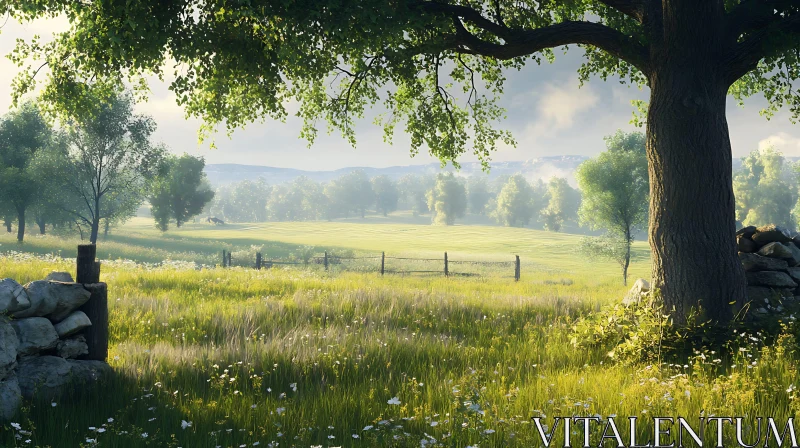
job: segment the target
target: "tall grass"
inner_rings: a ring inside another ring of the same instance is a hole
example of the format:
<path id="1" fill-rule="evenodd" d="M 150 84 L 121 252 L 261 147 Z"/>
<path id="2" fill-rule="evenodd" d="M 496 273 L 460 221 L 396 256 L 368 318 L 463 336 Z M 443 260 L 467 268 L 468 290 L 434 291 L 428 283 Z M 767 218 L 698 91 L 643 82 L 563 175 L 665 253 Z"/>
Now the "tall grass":
<path id="1" fill-rule="evenodd" d="M 791 417 L 799 409 L 791 387 L 797 380 L 794 356 L 780 348 L 763 350 L 758 340 L 726 375 L 721 377 L 712 358 L 685 366 L 616 365 L 603 352 L 571 349 L 569 324 L 576 318 L 618 298 L 622 290 L 615 280 L 573 274 L 567 283 L 558 273 L 542 274 L 534 281 L 385 277 L 352 273 L 332 274 L 292 269 L 271 270 L 146 268 L 114 263 L 104 267 L 103 280 L 110 284 L 111 363 L 118 376 L 100 389 L 75 391 L 54 403 L 30 403 L 16 419 L 24 434 L 6 425 L 0 432 L 2 446 L 184 446 L 336 446 L 541 446 L 530 417 L 542 415 L 678 415 L 695 417 L 701 414 Z M 0 258 L 3 274 L 24 281 L 37 279 L 52 269 L 72 269 L 71 261 L 9 258 Z M 652 426 L 642 428 L 640 438 L 652 436 Z"/>

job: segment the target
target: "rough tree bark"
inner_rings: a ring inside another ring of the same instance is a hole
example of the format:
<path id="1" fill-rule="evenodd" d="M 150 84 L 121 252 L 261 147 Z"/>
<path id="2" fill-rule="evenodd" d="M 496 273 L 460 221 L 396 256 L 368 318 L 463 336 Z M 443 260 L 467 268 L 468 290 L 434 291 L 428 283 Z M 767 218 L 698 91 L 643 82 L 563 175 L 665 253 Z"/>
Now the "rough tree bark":
<path id="1" fill-rule="evenodd" d="M 697 2 L 693 0 L 665 0 L 663 22 L 664 34 L 671 37 L 655 44 L 651 49 L 649 84 L 651 91 L 647 123 L 647 153 L 649 162 L 650 196 L 649 240 L 651 245 L 653 286 L 660 288 L 665 306 L 677 324 L 685 323 L 687 315 L 699 305 L 703 310 L 702 316 L 724 324 L 745 301 L 745 276 L 736 251 L 735 236 L 735 209 L 732 185 L 732 156 L 725 109 L 728 84 L 718 59 L 725 48 L 722 2 Z"/>

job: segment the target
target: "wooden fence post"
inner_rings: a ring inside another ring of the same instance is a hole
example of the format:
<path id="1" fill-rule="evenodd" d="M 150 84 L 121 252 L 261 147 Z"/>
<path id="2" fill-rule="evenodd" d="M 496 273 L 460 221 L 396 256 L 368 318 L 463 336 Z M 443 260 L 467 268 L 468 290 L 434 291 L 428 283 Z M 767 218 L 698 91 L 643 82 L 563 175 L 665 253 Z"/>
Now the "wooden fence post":
<path id="1" fill-rule="evenodd" d="M 227 256 L 226 251 L 227 250 L 223 249 L 222 254 L 222 266 L 223 268 L 226 267 L 227 261 Z"/>
<path id="2" fill-rule="evenodd" d="M 382 252 L 381 261 L 381 265 L 380 272 L 383 277 L 385 270 L 385 252 Z"/>
<path id="3" fill-rule="evenodd" d="M 227 266 L 230 267 L 232 266 L 232 259 L 231 252 L 228 252 L 227 257 L 228 255 Z"/>
<path id="4" fill-rule="evenodd" d="M 108 300 L 106 283 L 99 283 L 100 273 L 100 263 L 96 261 L 96 245 L 78 245 L 76 281 L 84 286 L 90 293 L 90 299 L 78 309 L 85 313 L 92 323 L 84 332 L 89 352 L 80 358 L 90 360 L 106 361 L 108 356 Z"/>
<path id="5" fill-rule="evenodd" d="M 520 259 L 519 255 L 516 255 L 515 262 L 515 281 L 519 281 L 520 279 Z"/>
<path id="6" fill-rule="evenodd" d="M 449 276 L 448 261 L 447 251 L 444 254 L 444 274 L 445 276 Z"/>
<path id="7" fill-rule="evenodd" d="M 257 270 L 261 270 L 262 264 L 262 256 L 260 252 L 257 252 L 256 257 L 256 268 Z"/>
<path id="8" fill-rule="evenodd" d="M 324 253 L 324 268 L 327 272 L 328 268 L 328 254 L 326 250 Z"/>

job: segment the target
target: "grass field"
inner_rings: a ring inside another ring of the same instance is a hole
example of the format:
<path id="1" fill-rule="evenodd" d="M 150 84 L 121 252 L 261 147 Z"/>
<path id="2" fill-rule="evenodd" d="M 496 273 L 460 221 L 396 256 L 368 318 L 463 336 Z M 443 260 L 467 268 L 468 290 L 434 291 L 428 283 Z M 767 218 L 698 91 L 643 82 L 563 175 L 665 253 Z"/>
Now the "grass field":
<path id="1" fill-rule="evenodd" d="M 256 244 L 273 257 L 288 256 L 300 246 L 423 256 L 447 251 L 453 257 L 499 259 L 518 253 L 524 262 L 521 282 L 491 276 L 474 278 L 408 277 L 289 268 L 257 271 L 243 268 L 200 270 L 178 264 L 150 266 L 119 260 L 104 263 L 102 278 L 110 286 L 111 363 L 118 376 L 99 389 L 68 394 L 55 403 L 32 403 L 16 419 L 22 430 L 0 426 L 0 446 L 217 447 L 272 446 L 541 447 L 532 416 L 682 416 L 695 419 L 702 415 L 795 417 L 800 409 L 794 386 L 798 380 L 794 342 L 786 339 L 766 349 L 760 334 L 740 335 L 743 349 L 727 354 L 704 352 L 680 361 L 623 363 L 609 357 L 607 348 L 576 348 L 571 342 L 575 320 L 619 301 L 624 292 L 616 266 L 608 262 L 588 262 L 572 250 L 579 237 L 521 229 L 332 223 L 289 223 L 212 227 L 195 224 L 160 236 L 148 222 L 135 220 L 98 245 L 98 256 L 107 260 L 122 258 L 152 263 L 168 259 L 214 263 L 222 248 L 242 250 Z M 0 250 L 25 251 L 0 256 L 0 275 L 24 282 L 41 278 L 52 269 L 75 271 L 70 259 L 26 255 L 58 253 L 71 258 L 76 241 L 32 237 L 21 247 L 3 235 Z M 633 277 L 647 275 L 646 245 L 638 244 Z M 640 439 L 652 437 L 652 424 L 637 430 Z M 603 426 L 595 427 L 590 437 L 597 447 Z M 572 443 L 583 439 L 581 428 L 574 427 Z M 736 438 L 730 424 L 724 429 L 728 442 Z"/>

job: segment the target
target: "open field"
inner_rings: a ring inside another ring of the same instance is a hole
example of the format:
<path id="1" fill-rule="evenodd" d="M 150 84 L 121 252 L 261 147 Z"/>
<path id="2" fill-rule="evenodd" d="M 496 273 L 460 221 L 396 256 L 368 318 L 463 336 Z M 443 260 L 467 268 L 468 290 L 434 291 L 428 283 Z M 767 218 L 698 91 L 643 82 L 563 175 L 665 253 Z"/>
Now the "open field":
<path id="1" fill-rule="evenodd" d="M 531 416 L 620 415 L 620 431 L 627 440 L 627 416 L 683 416 L 695 420 L 701 415 L 773 416 L 781 421 L 800 412 L 800 400 L 792 386 L 799 381 L 793 340 L 766 349 L 760 335 L 741 335 L 743 350 L 731 354 L 699 353 L 676 364 L 643 362 L 623 363 L 609 357 L 607 347 L 576 349 L 571 340 L 576 319 L 619 301 L 624 291 L 614 264 L 585 261 L 571 250 L 578 237 L 519 229 L 460 227 L 449 228 L 315 223 L 268 224 L 219 228 L 198 225 L 167 233 L 163 240 L 143 221 L 127 225 L 97 249 L 101 259 L 129 258 L 146 262 L 207 256 L 211 263 L 224 245 L 232 249 L 264 244 L 266 253 L 289 254 L 300 245 L 425 255 L 447 250 L 455 256 L 493 258 L 519 253 L 523 260 L 522 282 L 496 278 L 404 277 L 357 273 L 327 273 L 312 269 L 196 269 L 179 265 L 145 266 L 123 261 L 105 262 L 101 279 L 109 284 L 111 344 L 110 362 L 119 375 L 101 390 L 71 393 L 55 403 L 33 403 L 16 420 L 24 432 L 0 426 L 0 446 L 217 447 L 266 446 L 541 447 Z M 13 254 L 0 258 L 0 275 L 24 282 L 40 278 L 53 269 L 75 272 L 73 260 Z M 32 238 L 21 248 L 42 254 L 60 250 L 69 257 L 76 242 L 46 238 Z M 640 440 L 652 437 L 652 424 L 636 429 Z M 635 264 L 633 278 L 647 273 L 647 260 Z M 593 447 L 600 441 L 602 426 L 592 427 Z M 573 428 L 573 447 L 583 440 L 581 428 Z M 0 250 L 17 249 L 4 235 Z M 726 440 L 736 440 L 731 425 L 725 427 Z"/>

